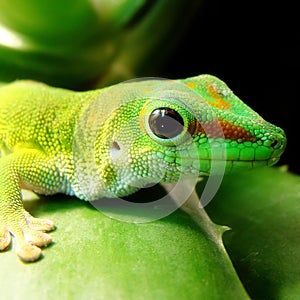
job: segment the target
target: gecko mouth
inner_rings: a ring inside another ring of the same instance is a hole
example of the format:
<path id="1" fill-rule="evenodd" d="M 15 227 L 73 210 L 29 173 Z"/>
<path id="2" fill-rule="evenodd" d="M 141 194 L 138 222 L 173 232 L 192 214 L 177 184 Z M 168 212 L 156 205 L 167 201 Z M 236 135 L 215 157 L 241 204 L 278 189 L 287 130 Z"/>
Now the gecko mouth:
<path id="1" fill-rule="evenodd" d="M 221 175 L 226 174 L 246 171 L 257 168 L 264 167 L 269 167 L 275 165 L 279 160 L 280 156 L 273 157 L 265 159 L 251 159 L 247 160 L 233 159 L 198 159 L 200 160 L 188 158 L 186 160 L 185 166 L 181 166 L 181 172 L 189 176 L 197 172 L 200 176 Z M 188 164 L 188 162 L 189 161 L 192 163 Z M 197 163 L 194 162 L 197 161 Z"/>

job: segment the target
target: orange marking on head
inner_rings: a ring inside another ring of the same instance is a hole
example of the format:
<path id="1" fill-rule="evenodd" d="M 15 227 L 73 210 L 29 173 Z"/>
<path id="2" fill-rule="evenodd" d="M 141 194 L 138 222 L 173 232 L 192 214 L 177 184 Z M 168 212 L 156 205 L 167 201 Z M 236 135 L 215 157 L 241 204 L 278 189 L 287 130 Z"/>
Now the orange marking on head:
<path id="1" fill-rule="evenodd" d="M 194 82 L 189 82 L 185 85 L 190 88 L 195 88 L 196 87 L 196 83 Z"/>
<path id="2" fill-rule="evenodd" d="M 205 134 L 209 138 L 223 138 L 232 140 L 237 141 L 237 140 L 242 142 L 249 141 L 254 142 L 258 139 L 251 134 L 248 130 L 233 124 L 229 122 L 224 120 L 218 119 L 204 124 L 200 124 L 200 122 L 194 122 L 190 124 L 189 132 L 194 135 L 201 133 Z"/>
<path id="3" fill-rule="evenodd" d="M 144 93 L 148 93 L 152 91 L 152 89 L 148 88 L 145 89 L 141 91 Z"/>
<path id="4" fill-rule="evenodd" d="M 257 139 L 257 137 L 252 135 L 248 130 L 244 128 L 233 124 L 227 121 L 223 120 L 219 120 L 220 127 L 222 128 L 225 139 L 236 140 L 240 140 L 244 142 L 247 141 L 255 142 Z"/>
<path id="5" fill-rule="evenodd" d="M 208 103 L 213 106 L 224 110 L 229 109 L 231 106 L 231 104 L 226 101 L 221 95 L 216 86 L 216 85 L 209 83 L 207 86 L 207 90 L 211 97 L 212 96 L 215 100 L 216 101 L 211 101 L 207 100 Z"/>

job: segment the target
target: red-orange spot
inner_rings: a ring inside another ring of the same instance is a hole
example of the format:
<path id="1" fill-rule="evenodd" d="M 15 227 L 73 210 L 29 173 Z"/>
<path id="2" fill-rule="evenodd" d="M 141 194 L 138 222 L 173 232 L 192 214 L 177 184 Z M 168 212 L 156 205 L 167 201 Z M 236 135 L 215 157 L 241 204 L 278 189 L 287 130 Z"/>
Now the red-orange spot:
<path id="1" fill-rule="evenodd" d="M 224 120 L 219 119 L 213 121 L 202 124 L 198 121 L 191 123 L 189 127 L 189 131 L 192 135 L 196 135 L 201 133 L 206 135 L 209 138 L 223 138 L 233 140 L 235 141 L 238 140 L 242 142 L 249 141 L 254 142 L 258 139 L 250 133 L 247 129 L 240 127 L 229 122 Z"/>

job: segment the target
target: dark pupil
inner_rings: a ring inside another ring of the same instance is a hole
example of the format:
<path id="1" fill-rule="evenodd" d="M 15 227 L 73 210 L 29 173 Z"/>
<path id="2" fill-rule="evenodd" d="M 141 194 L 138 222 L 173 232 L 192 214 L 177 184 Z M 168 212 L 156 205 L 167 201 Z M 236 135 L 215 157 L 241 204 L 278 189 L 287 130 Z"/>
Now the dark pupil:
<path id="1" fill-rule="evenodd" d="M 182 118 L 179 113 L 172 109 L 168 108 L 159 108 L 152 111 L 152 112 L 149 117 L 149 125 L 153 133 L 158 137 L 166 139 L 175 137 L 181 133 L 182 132 L 184 123 Z"/>

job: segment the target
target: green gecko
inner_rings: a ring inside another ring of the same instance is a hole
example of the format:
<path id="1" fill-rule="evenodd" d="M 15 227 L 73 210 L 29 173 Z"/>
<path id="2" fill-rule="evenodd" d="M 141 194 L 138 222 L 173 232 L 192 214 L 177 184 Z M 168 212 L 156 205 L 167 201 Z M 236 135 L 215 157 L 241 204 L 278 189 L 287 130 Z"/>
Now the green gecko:
<path id="1" fill-rule="evenodd" d="M 210 175 L 212 161 L 221 162 L 225 165 L 225 172 L 249 169 L 258 166 L 270 166 L 276 163 L 285 149 L 286 139 L 283 130 L 266 121 L 234 95 L 224 82 L 211 75 L 201 75 L 181 80 L 146 79 L 127 82 L 100 89 L 81 92 L 52 87 L 38 82 L 22 80 L 13 82 L 0 87 L 0 251 L 8 248 L 11 243 L 12 235 L 15 239 L 17 256 L 24 261 L 36 261 L 41 255 L 41 248 L 51 243 L 51 237 L 47 232 L 55 228 L 53 221 L 35 218 L 24 209 L 21 193 L 21 189 L 29 189 L 41 194 L 63 193 L 90 201 L 104 197 L 121 197 L 129 195 L 151 182 L 175 182 L 181 178 Z"/>

